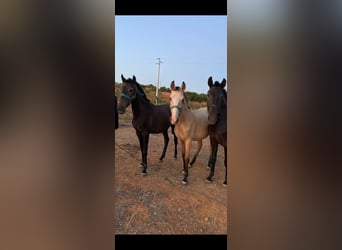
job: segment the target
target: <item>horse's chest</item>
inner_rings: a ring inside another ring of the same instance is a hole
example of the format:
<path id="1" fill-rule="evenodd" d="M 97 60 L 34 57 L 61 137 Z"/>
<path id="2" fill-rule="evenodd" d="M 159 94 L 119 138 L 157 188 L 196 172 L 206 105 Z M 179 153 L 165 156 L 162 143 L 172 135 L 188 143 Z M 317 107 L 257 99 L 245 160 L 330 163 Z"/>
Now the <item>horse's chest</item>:
<path id="1" fill-rule="evenodd" d="M 141 130 L 142 126 L 143 128 L 143 122 L 142 124 L 141 120 L 133 118 L 132 123 L 133 127 L 137 130 Z"/>
<path id="2" fill-rule="evenodd" d="M 175 128 L 175 133 L 177 137 L 178 138 L 182 140 L 184 140 L 189 137 L 190 130 L 185 128 L 181 126 L 177 126 L 177 124 Z"/>
<path id="3" fill-rule="evenodd" d="M 224 128 L 219 129 L 217 128 L 212 128 L 210 129 L 209 130 L 209 134 L 211 138 L 219 144 L 226 146 L 227 142 L 227 132 L 226 128 L 222 129 Z"/>

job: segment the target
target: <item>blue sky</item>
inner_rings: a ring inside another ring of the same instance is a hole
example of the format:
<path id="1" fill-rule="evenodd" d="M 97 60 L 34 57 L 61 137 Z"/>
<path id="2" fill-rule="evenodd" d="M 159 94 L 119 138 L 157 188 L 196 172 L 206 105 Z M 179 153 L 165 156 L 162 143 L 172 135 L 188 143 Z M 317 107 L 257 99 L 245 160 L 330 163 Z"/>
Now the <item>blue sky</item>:
<path id="1" fill-rule="evenodd" d="M 178 87 L 183 80 L 186 83 L 188 91 L 192 91 L 200 93 L 207 93 L 208 87 L 207 82 L 209 77 L 213 75 L 213 80 L 222 81 L 223 77 L 227 79 L 227 16 L 115 16 L 115 82 L 121 82 L 121 73 L 127 78 L 134 74 L 138 82 L 142 84 L 156 84 L 158 76 L 158 72 L 157 57 L 161 58 L 160 73 L 160 87 L 164 86 L 169 87 L 173 79 Z"/>

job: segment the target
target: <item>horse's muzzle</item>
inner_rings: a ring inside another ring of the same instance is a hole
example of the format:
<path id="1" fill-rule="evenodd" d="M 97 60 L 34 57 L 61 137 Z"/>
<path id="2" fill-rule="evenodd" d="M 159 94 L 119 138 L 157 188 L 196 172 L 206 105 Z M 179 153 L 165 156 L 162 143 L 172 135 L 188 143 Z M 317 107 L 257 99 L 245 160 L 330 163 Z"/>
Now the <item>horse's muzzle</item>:
<path id="1" fill-rule="evenodd" d="M 176 125 L 179 119 L 177 118 L 176 120 L 171 118 L 170 121 L 172 125 Z"/>
<path id="2" fill-rule="evenodd" d="M 211 106 L 208 110 L 208 123 L 209 125 L 213 125 L 217 122 L 218 118 L 218 113 L 216 107 L 216 105 Z"/>

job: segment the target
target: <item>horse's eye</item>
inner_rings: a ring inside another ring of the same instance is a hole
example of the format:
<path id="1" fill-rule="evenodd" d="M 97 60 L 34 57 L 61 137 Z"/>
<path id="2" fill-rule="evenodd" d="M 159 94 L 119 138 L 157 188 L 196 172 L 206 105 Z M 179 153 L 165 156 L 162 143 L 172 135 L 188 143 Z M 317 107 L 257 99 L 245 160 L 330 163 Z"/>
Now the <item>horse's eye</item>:
<path id="1" fill-rule="evenodd" d="M 133 93 L 133 89 L 129 89 L 129 93 Z"/>

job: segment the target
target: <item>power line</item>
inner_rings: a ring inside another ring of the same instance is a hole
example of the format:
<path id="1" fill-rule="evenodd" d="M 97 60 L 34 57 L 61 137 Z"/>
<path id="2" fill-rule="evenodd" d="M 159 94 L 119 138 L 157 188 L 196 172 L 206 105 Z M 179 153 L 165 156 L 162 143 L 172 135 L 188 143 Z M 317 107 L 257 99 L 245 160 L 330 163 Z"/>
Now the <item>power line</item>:
<path id="1" fill-rule="evenodd" d="M 158 96 L 159 85 L 160 73 L 160 64 L 163 63 L 160 59 L 161 58 L 155 58 L 159 61 L 155 64 L 158 64 L 158 76 L 156 86 L 156 102 L 157 104 Z"/>

